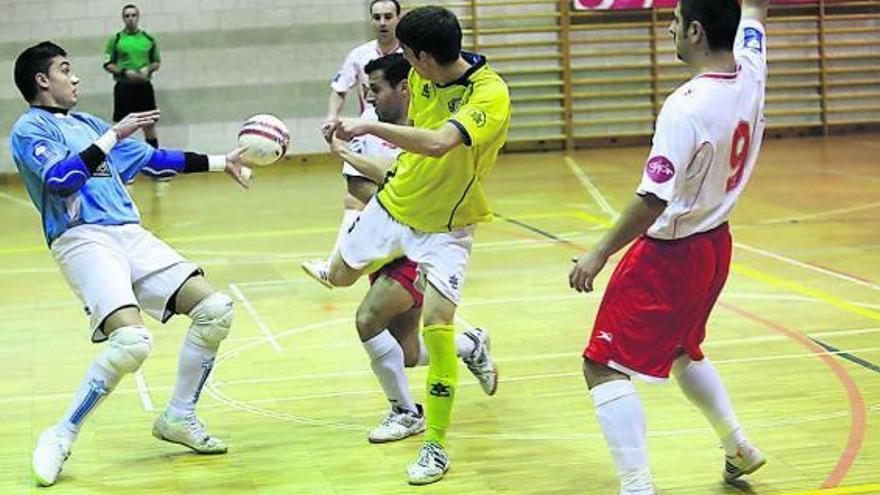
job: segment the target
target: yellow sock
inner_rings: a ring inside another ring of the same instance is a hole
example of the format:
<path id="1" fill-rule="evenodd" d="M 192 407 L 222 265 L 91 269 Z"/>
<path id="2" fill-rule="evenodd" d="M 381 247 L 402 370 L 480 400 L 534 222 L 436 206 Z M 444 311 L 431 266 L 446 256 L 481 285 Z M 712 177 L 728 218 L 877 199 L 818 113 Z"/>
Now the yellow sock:
<path id="1" fill-rule="evenodd" d="M 425 441 L 434 441 L 445 447 L 446 433 L 450 420 L 457 382 L 458 361 L 456 351 L 454 329 L 454 325 L 430 325 L 423 328 L 423 335 L 430 361 L 427 379 L 427 394 L 425 408 L 427 427 Z"/>

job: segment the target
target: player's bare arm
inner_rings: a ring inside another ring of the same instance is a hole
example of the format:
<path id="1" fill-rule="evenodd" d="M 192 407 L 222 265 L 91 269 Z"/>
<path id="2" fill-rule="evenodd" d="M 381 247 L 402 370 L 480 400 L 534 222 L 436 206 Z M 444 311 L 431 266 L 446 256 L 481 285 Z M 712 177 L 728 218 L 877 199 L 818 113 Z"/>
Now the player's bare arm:
<path id="1" fill-rule="evenodd" d="M 742 12 L 741 16 L 742 20 L 755 20 L 766 26 L 767 14 L 770 2 L 769 0 L 742 0 Z"/>
<path id="2" fill-rule="evenodd" d="M 336 135 L 343 139 L 348 139 L 365 134 L 372 134 L 393 144 L 409 152 L 432 157 L 441 157 L 457 146 L 464 142 L 461 133 L 454 125 L 447 123 L 437 129 L 427 129 L 356 119 L 340 119 L 335 129 Z"/>
<path id="3" fill-rule="evenodd" d="M 639 236 L 645 233 L 666 208 L 666 203 L 654 195 L 650 193 L 636 197 L 632 200 L 616 223 L 602 238 L 592 250 L 575 259 L 576 263 L 570 272 L 569 277 L 570 287 L 579 292 L 589 292 L 593 290 L 593 280 L 603 268 L 609 257 L 621 249 Z"/>
<path id="4" fill-rule="evenodd" d="M 331 151 L 343 160 L 348 163 L 375 183 L 380 184 L 384 181 L 387 172 L 393 164 L 395 159 L 390 157 L 365 155 L 352 151 L 346 142 L 333 135 L 331 143 Z"/>
<path id="5" fill-rule="evenodd" d="M 331 131 L 335 123 L 338 121 L 339 115 L 345 103 L 346 94 L 335 91 L 331 91 L 328 102 L 328 108 L 324 123 L 322 125 L 321 130 L 325 139 L 329 144 L 331 137 Z"/>

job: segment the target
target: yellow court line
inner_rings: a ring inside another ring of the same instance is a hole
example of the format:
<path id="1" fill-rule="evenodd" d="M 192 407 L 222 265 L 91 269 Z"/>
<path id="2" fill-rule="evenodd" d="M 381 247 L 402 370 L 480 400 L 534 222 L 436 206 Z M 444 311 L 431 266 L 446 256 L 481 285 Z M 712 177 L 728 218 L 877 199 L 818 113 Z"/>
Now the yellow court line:
<path id="1" fill-rule="evenodd" d="M 579 219 L 584 220 L 590 223 L 601 225 L 610 228 L 615 223 L 611 220 L 603 216 L 599 216 L 580 211 L 572 211 L 571 215 Z"/>
<path id="2" fill-rule="evenodd" d="M 859 306 L 819 290 L 809 288 L 795 282 L 774 276 L 753 268 L 742 265 L 738 263 L 733 263 L 730 268 L 736 273 L 759 281 L 777 288 L 797 293 L 809 297 L 820 300 L 830 305 L 851 313 L 859 315 L 875 321 L 880 321 L 880 312 Z"/>
<path id="3" fill-rule="evenodd" d="M 780 493 L 776 495 L 839 495 L 862 494 L 880 493 L 880 484 L 865 484 L 861 485 L 856 485 L 845 487 L 841 487 L 829 489 L 824 489 L 796 492 L 792 492 Z"/>

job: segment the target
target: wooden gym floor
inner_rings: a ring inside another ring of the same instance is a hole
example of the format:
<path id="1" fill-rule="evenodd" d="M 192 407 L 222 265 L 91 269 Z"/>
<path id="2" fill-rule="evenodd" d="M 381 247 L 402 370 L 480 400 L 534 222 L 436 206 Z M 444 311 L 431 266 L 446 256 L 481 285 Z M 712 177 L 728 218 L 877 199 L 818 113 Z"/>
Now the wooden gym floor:
<path id="1" fill-rule="evenodd" d="M 260 169 L 249 193 L 220 176 L 179 178 L 161 201 L 153 201 L 150 182 L 141 180 L 134 191 L 146 225 L 208 271 L 209 280 L 238 300 L 236 321 L 198 411 L 211 430 L 231 446 L 227 456 L 200 457 L 150 437 L 151 422 L 169 397 L 187 319 L 177 318 L 164 327 L 148 320 L 157 338 L 154 352 L 139 376 L 126 378 L 85 426 L 53 494 L 183 494 L 232 493 L 277 494 L 394 494 L 403 493 L 616 494 L 616 477 L 581 376 L 579 355 L 612 266 L 599 277 L 597 294 L 581 296 L 566 288 L 571 256 L 590 247 L 633 193 L 647 149 L 643 148 L 581 150 L 568 159 L 557 153 L 504 155 L 487 185 L 500 218 L 479 228 L 460 314 L 465 321 L 490 328 L 502 378 L 497 396 L 487 399 L 464 369 L 450 437 L 452 468 L 444 482 L 415 489 L 404 484 L 405 465 L 415 456 L 419 438 L 379 447 L 366 443 L 366 434 L 387 408 L 353 328 L 353 313 L 365 287 L 328 291 L 302 275 L 300 261 L 326 255 L 336 234 L 342 185 L 336 167 L 288 166 Z M 758 168 L 734 216 L 735 260 L 730 279 L 712 318 L 705 348 L 723 375 L 747 434 L 768 455 L 768 465 L 737 488 L 720 483 L 722 452 L 705 420 L 685 401 L 675 385 L 639 385 L 647 412 L 651 461 L 660 494 L 880 494 L 880 202 L 880 134 L 841 137 L 767 141 Z M 37 493 L 29 477 L 30 452 L 40 430 L 58 418 L 97 348 L 88 342 L 87 320 L 43 244 L 38 219 L 19 184 L 0 186 L 0 359 L 0 494 Z M 423 397 L 424 368 L 409 374 L 416 398 Z"/>

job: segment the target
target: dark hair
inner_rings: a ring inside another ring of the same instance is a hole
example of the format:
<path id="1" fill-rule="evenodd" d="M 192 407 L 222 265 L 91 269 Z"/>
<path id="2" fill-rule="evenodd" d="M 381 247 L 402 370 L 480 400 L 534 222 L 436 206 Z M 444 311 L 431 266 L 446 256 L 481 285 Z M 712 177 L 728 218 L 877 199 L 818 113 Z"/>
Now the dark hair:
<path id="1" fill-rule="evenodd" d="M 396 11 L 396 15 L 399 16 L 401 11 L 401 7 L 399 2 L 397 1 L 399 0 L 372 0 L 369 6 L 369 10 L 372 15 L 372 9 L 375 4 L 383 2 L 391 2 L 395 5 Z"/>
<path id="2" fill-rule="evenodd" d="M 30 47 L 25 50 L 17 57 L 14 67 L 14 76 L 15 84 L 26 101 L 31 103 L 37 95 L 37 88 L 35 77 L 38 73 L 48 74 L 52 59 L 58 56 L 66 57 L 67 53 L 59 46 L 49 41 L 44 41 L 36 45 Z"/>
<path id="3" fill-rule="evenodd" d="M 723 50 L 732 51 L 741 15 L 741 9 L 738 0 L 680 0 L 680 8 L 685 32 L 689 27 L 692 21 L 699 22 L 706 34 L 709 48 L 714 51 Z"/>
<path id="4" fill-rule="evenodd" d="M 438 64 L 444 65 L 454 62 L 460 56 L 462 35 L 461 27 L 455 15 L 447 9 L 439 6 L 424 6 L 410 11 L 402 17 L 396 28 L 396 35 L 399 41 L 414 51 L 417 56 L 421 52 L 425 52 L 431 55 Z"/>
<path id="5" fill-rule="evenodd" d="M 401 53 L 392 53 L 370 61 L 365 67 L 365 73 L 370 74 L 375 71 L 383 71 L 383 78 L 393 87 L 397 86 L 402 80 L 407 79 L 411 66 Z"/>
<path id="6" fill-rule="evenodd" d="M 130 4 L 126 4 L 122 9 L 122 12 L 123 14 L 126 9 L 133 8 L 139 12 L 139 8 L 135 5 L 133 4 L 128 3 Z"/>

